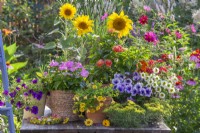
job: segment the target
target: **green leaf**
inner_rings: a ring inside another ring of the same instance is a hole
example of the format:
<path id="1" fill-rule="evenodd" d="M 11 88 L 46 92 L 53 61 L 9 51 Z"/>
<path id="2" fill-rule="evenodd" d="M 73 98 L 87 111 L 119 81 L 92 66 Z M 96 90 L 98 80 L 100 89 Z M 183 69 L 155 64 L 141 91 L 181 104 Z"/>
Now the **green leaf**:
<path id="1" fill-rule="evenodd" d="M 56 48 L 56 43 L 54 42 L 48 42 L 50 43 L 46 43 L 46 46 L 45 44 L 44 49 L 48 50 Z"/>
<path id="2" fill-rule="evenodd" d="M 25 62 L 20 62 L 11 64 L 11 67 L 12 65 L 13 69 L 8 69 L 8 73 L 9 75 L 13 73 L 18 71 L 20 69 L 26 66 L 27 65 L 27 61 Z"/>
<path id="3" fill-rule="evenodd" d="M 43 74 L 39 72 L 36 72 L 36 75 L 41 78 L 43 77 Z"/>
<path id="4" fill-rule="evenodd" d="M 7 49 L 9 56 L 13 56 L 15 53 L 17 49 L 16 43 L 13 44 L 7 47 Z"/>

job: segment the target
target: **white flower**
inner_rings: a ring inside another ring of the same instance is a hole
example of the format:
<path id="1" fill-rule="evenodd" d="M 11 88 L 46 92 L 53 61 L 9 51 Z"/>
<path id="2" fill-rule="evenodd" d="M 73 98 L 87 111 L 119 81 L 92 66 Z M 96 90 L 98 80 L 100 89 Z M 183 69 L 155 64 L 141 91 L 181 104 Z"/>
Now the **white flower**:
<path id="1" fill-rule="evenodd" d="M 174 88 L 170 88 L 169 87 L 168 92 L 171 94 L 175 93 L 175 89 Z"/>
<path id="2" fill-rule="evenodd" d="M 157 74 L 154 78 L 154 80 L 159 81 L 160 79 L 160 78 Z"/>
<path id="3" fill-rule="evenodd" d="M 164 80 L 162 81 L 161 82 L 161 86 L 164 88 L 166 88 L 168 83 L 166 83 L 168 82 Z"/>
<path id="4" fill-rule="evenodd" d="M 164 99 L 165 97 L 165 93 L 161 92 L 159 94 L 159 98 L 160 98 Z"/>
<path id="5" fill-rule="evenodd" d="M 141 73 L 140 74 L 142 78 L 142 79 L 146 79 L 147 78 L 147 74 L 143 72 Z"/>
<path id="6" fill-rule="evenodd" d="M 166 87 L 168 88 L 172 88 L 173 87 L 172 83 L 167 83 Z"/>
<path id="7" fill-rule="evenodd" d="M 151 85 L 155 82 L 151 79 L 147 81 L 148 85 L 153 86 Z"/>
<path id="8" fill-rule="evenodd" d="M 158 87 L 158 83 L 154 81 L 152 84 L 153 89 L 154 88 L 157 88 Z M 152 79 L 152 81 L 153 81 L 153 80 Z"/>
<path id="9" fill-rule="evenodd" d="M 156 74 L 160 73 L 159 72 L 159 68 L 155 67 L 154 69 L 153 67 L 153 72 Z"/>
<path id="10" fill-rule="evenodd" d="M 193 11 L 192 18 L 193 16 L 193 22 L 197 24 L 199 21 L 200 23 L 200 8 L 199 10 Z"/>
<path id="11" fill-rule="evenodd" d="M 158 88 L 155 88 L 156 93 L 157 92 L 161 92 L 162 89 L 160 87 L 156 87 Z"/>

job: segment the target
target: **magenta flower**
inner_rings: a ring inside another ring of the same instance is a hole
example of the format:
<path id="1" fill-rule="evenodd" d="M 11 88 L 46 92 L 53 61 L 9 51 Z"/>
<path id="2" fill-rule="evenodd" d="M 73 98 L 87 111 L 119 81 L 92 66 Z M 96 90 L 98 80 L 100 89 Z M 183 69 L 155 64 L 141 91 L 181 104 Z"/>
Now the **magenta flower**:
<path id="1" fill-rule="evenodd" d="M 166 33 L 171 34 L 171 32 L 169 28 L 167 28 L 165 29 Z"/>
<path id="2" fill-rule="evenodd" d="M 89 72 L 87 70 L 83 69 L 82 68 L 81 75 L 81 76 L 86 78 L 87 76 L 88 78 Z"/>
<path id="3" fill-rule="evenodd" d="M 191 86 L 195 86 L 196 85 L 196 81 L 193 80 L 195 79 L 191 79 L 187 81 L 187 84 Z"/>
<path id="4" fill-rule="evenodd" d="M 101 18 L 102 22 L 103 21 L 108 17 L 108 13 L 104 13 L 104 14 Z"/>
<path id="5" fill-rule="evenodd" d="M 59 66 L 59 70 L 63 71 L 61 70 L 67 70 L 68 69 L 65 62 L 62 62 Z"/>
<path id="6" fill-rule="evenodd" d="M 74 62 L 72 61 L 69 61 L 65 62 L 67 68 L 69 69 L 73 67 L 74 67 Z"/>
<path id="7" fill-rule="evenodd" d="M 143 6 L 143 8 L 145 11 L 150 12 L 151 10 L 152 9 L 148 6 L 147 5 Z"/>
<path id="8" fill-rule="evenodd" d="M 178 31 L 176 31 L 175 34 L 177 39 L 181 39 L 182 38 L 182 34 Z"/>
<path id="9" fill-rule="evenodd" d="M 146 32 L 144 36 L 144 39 L 148 42 L 156 43 L 158 40 L 157 41 L 157 36 L 154 32 L 150 31 L 151 32 Z"/>
<path id="10" fill-rule="evenodd" d="M 200 62 L 200 60 L 197 56 L 193 55 L 191 55 L 190 58 L 190 60 L 195 62 L 197 62 L 195 63 Z"/>
<path id="11" fill-rule="evenodd" d="M 48 72 L 44 72 L 43 75 L 46 76 L 48 75 Z"/>
<path id="12" fill-rule="evenodd" d="M 83 67 L 81 63 L 80 62 L 76 62 L 78 63 L 75 63 L 75 67 L 78 69 Z"/>
<path id="13" fill-rule="evenodd" d="M 5 106 L 5 102 L 4 102 L 0 100 L 0 107 L 3 106 Z"/>
<path id="14" fill-rule="evenodd" d="M 196 33 L 196 30 L 194 24 L 193 24 L 189 26 L 191 27 L 190 28 L 193 33 Z"/>
<path id="15" fill-rule="evenodd" d="M 59 63 L 53 60 L 52 60 L 49 65 L 52 67 L 55 67 L 59 65 Z"/>

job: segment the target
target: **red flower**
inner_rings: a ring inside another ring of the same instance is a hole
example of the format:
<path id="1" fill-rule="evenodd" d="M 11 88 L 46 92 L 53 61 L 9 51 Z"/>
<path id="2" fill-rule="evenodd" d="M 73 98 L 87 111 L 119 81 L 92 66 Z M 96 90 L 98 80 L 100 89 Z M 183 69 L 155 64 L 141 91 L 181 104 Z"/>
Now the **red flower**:
<path id="1" fill-rule="evenodd" d="M 149 60 L 148 63 L 149 66 L 154 66 L 155 62 L 154 60 Z"/>
<path id="2" fill-rule="evenodd" d="M 181 82 L 183 80 L 182 76 L 178 75 L 177 77 Z"/>
<path id="3" fill-rule="evenodd" d="M 104 65 L 104 61 L 105 60 L 101 59 L 99 60 L 98 60 L 96 64 L 98 68 L 99 67 L 102 67 Z"/>
<path id="4" fill-rule="evenodd" d="M 142 15 L 139 19 L 139 23 L 143 25 L 147 24 L 148 22 L 148 17 L 146 15 Z"/>
<path id="5" fill-rule="evenodd" d="M 157 62 L 160 63 L 165 62 L 161 59 L 158 59 Z"/>
<path id="6" fill-rule="evenodd" d="M 167 61 L 169 59 L 168 54 L 162 54 L 161 57 L 164 61 Z"/>
<path id="7" fill-rule="evenodd" d="M 108 59 L 105 60 L 105 64 L 107 67 L 111 67 L 112 65 L 112 61 Z"/>
<path id="8" fill-rule="evenodd" d="M 166 67 L 161 67 L 159 68 L 160 72 L 167 72 L 168 71 Z"/>
<path id="9" fill-rule="evenodd" d="M 154 73 L 153 72 L 153 69 L 151 68 L 146 68 L 146 72 L 150 74 Z"/>
<path id="10" fill-rule="evenodd" d="M 117 45 L 115 46 L 111 49 L 115 52 L 123 52 L 124 50 L 124 49 L 121 45 Z"/>
<path id="11" fill-rule="evenodd" d="M 182 82 L 178 81 L 177 83 L 176 81 L 176 86 L 182 85 Z"/>

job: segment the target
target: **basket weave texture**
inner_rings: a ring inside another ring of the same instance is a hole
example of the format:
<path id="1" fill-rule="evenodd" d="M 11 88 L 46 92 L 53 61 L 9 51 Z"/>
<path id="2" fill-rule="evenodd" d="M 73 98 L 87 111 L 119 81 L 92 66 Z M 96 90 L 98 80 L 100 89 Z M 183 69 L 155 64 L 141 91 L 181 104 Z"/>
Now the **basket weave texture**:
<path id="1" fill-rule="evenodd" d="M 51 106 L 50 106 L 52 113 L 52 115 L 54 115 L 65 118 L 68 117 L 69 119 L 69 121 L 77 121 L 79 117 L 77 117 L 79 116 L 73 113 L 73 109 L 74 101 L 73 102 L 74 93 L 70 91 L 55 90 L 50 92 L 50 102 Z"/>

